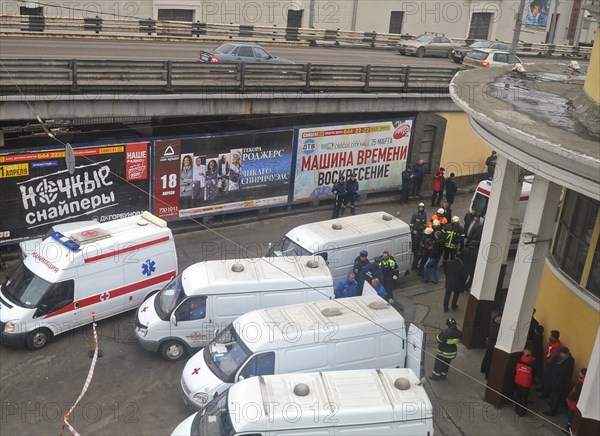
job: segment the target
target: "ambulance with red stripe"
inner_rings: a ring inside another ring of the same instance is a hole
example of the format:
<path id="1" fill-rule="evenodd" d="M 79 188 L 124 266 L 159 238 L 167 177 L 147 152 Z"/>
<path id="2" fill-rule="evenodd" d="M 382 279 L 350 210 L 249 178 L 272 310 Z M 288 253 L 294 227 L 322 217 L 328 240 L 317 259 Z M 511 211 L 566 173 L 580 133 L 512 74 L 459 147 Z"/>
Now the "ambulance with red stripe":
<path id="1" fill-rule="evenodd" d="M 491 180 L 484 180 L 479 183 L 471 200 L 470 209 L 476 211 L 480 217 L 485 217 L 491 193 L 495 183 Z M 532 188 L 533 176 L 525 176 L 522 185 L 522 190 L 520 195 L 517 216 L 518 222 L 513 230 L 513 239 L 518 240 L 520 234 L 531 189 Z"/>
<path id="2" fill-rule="evenodd" d="M 12 345 L 25 345 L 31 349 L 39 349 L 45 346 L 54 336 L 92 322 L 92 314 L 98 320 L 137 308 L 147 297 L 163 288 L 177 273 L 177 259 L 173 236 L 165 221 L 147 212 L 142 214 L 103 223 L 85 222 L 67 232 L 54 232 L 37 244 L 35 250 L 25 257 L 15 270 L 0 286 L 0 342 Z"/>

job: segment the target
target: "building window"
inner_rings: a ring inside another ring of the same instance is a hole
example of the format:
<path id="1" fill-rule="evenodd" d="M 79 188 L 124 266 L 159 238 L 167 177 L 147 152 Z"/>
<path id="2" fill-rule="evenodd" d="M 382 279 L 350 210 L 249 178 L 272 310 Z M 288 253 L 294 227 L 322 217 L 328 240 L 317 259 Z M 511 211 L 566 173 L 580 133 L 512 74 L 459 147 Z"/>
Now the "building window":
<path id="1" fill-rule="evenodd" d="M 559 268 L 574 281 L 581 284 L 582 276 L 592 241 L 592 235 L 598 214 L 598 203 L 573 191 L 567 191 L 558 225 L 557 234 L 553 248 L 553 254 Z M 593 270 L 587 283 L 582 285 L 587 289 L 597 294 L 597 276 L 595 286 L 596 292 L 587 286 L 594 281 Z M 596 266 L 599 262 L 594 259 Z"/>
<path id="2" fill-rule="evenodd" d="M 388 33 L 395 34 L 401 34 L 402 30 L 402 26 L 404 17 L 404 11 L 391 11 L 390 20 L 389 30 Z"/>
<path id="3" fill-rule="evenodd" d="M 600 298 L 600 237 L 597 242 L 589 276 L 588 281 L 585 287 L 588 290 L 596 296 Z"/>
<path id="4" fill-rule="evenodd" d="M 431 170 L 431 161 L 436 134 L 436 127 L 431 125 L 425 125 L 423 129 L 423 134 L 418 159 L 415 160 L 415 162 L 421 159 L 427 164 L 427 168 Z"/>

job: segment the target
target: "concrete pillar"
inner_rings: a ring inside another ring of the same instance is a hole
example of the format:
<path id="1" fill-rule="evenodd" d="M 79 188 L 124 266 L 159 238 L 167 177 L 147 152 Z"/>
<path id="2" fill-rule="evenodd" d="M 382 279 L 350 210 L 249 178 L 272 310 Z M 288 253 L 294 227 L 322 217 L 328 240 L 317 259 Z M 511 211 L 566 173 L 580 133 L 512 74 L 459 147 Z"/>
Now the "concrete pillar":
<path id="1" fill-rule="evenodd" d="M 510 228 L 511 217 L 516 215 L 522 185 L 519 181 L 519 167 L 511 161 L 498 154 L 496 167 L 486 214 L 476 268 L 464 318 L 462 343 L 468 348 L 480 348 L 485 346 L 485 331 L 490 319 L 494 304 L 495 295 L 502 266 L 506 261 L 508 254 L 512 232 Z"/>
<path id="2" fill-rule="evenodd" d="M 574 435 L 596 435 L 600 434 L 600 395 L 598 394 L 600 391 L 600 330 L 599 328 L 590 360 L 587 366 L 588 370 L 586 376 L 578 403 L 572 427 L 572 431 Z M 585 363 L 580 366 L 585 368 Z"/>
<path id="3" fill-rule="evenodd" d="M 562 187 L 536 176 L 533 182 L 524 220 L 522 232 L 511 277 L 498 340 L 493 354 L 485 397 L 486 401 L 498 406 L 508 401 L 496 391 L 511 399 L 513 395 L 514 368 L 524 348 L 542 273 L 553 233 Z"/>

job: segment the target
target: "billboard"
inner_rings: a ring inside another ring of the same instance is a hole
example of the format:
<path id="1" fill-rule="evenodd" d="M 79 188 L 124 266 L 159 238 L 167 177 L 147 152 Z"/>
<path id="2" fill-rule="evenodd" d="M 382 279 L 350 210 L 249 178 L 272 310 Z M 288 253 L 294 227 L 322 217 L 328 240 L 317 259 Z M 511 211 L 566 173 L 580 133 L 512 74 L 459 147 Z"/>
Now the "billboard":
<path id="1" fill-rule="evenodd" d="M 551 0 L 531 0 L 527 3 L 525 27 L 532 30 L 546 31 L 549 25 L 550 9 Z"/>
<path id="2" fill-rule="evenodd" d="M 293 130 L 250 132 L 242 134 L 232 134 L 160 140 L 154 141 L 154 213 L 161 218 L 168 219 L 217 213 L 255 207 L 284 204 L 288 202 L 291 171 L 293 136 Z"/>
<path id="3" fill-rule="evenodd" d="M 66 166 L 64 149 L 55 149 L 31 152 L 12 152 L 0 154 L 0 205 L 2 212 L 0 219 L 0 244 L 43 235 L 55 224 L 81 220 L 96 220 L 101 222 L 143 212 L 149 207 L 148 154 L 148 142 L 117 144 L 88 147 L 78 147 L 74 149 L 76 164 L 73 175 L 69 173 Z"/>
<path id="4" fill-rule="evenodd" d="M 405 169 L 414 122 L 413 118 L 355 124 L 302 128 L 298 130 L 294 191 L 293 197 L 294 201 L 311 200 L 330 196 L 332 186 L 341 175 L 347 179 L 351 174 L 356 174 L 360 191 L 372 191 L 396 188 L 401 184 L 401 172 Z"/>

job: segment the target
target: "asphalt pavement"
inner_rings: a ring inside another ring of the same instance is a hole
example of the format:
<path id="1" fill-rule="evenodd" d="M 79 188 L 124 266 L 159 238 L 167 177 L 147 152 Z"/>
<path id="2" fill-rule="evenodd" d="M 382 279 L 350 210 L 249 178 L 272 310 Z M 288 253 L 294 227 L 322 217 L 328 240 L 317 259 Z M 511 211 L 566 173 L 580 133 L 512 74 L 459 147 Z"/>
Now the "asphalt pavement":
<path id="1" fill-rule="evenodd" d="M 80 434 L 111 435 L 167 435 L 184 419 L 192 413 L 182 402 L 179 383 L 185 360 L 174 364 L 163 361 L 159 356 L 143 351 L 134 336 L 133 311 L 98 323 L 99 343 L 104 356 L 99 359 L 88 391 L 74 412 L 71 420 Z M 91 363 L 88 353 L 92 348 L 91 326 L 87 326 L 57 337 L 47 348 L 34 352 L 0 345 L 0 435 L 55 435 L 61 432 L 63 415 L 80 393 Z M 447 380 L 437 382 L 426 379 L 425 386 L 434 406 L 435 434 L 443 435 L 558 435 L 566 422 L 566 410 L 550 421 L 540 413 L 546 406 L 532 391 L 532 412 L 524 417 L 517 416 L 510 405 L 497 408 L 483 401 L 485 381 L 479 369 L 484 350 L 468 350 L 459 344 L 458 356 L 453 362 Z M 203 260 L 260 255 L 268 250 L 268 241 L 276 242 L 290 229 L 300 224 L 327 219 L 331 217 L 331 203 L 268 214 L 253 213 L 175 225 L 175 236 L 180 271 L 193 263 Z M 420 278 L 414 273 L 403 278 L 393 295 L 407 321 L 417 323 L 426 333 L 426 373 L 431 374 L 436 347 L 435 336 L 451 313 L 461 326 L 468 294 L 460 295 L 459 308 L 443 313 L 443 280 L 437 285 L 421 283 Z M 357 214 L 384 210 L 408 222 L 419 201 L 414 199 L 406 206 L 399 207 L 397 194 L 372 197 L 357 204 Z M 470 202 L 471 194 L 464 188 L 456 198 L 452 213 L 463 218 Z M 426 211 L 430 216 L 435 210 L 425 197 Z M 9 268 L 15 264 L 9 260 Z"/>

